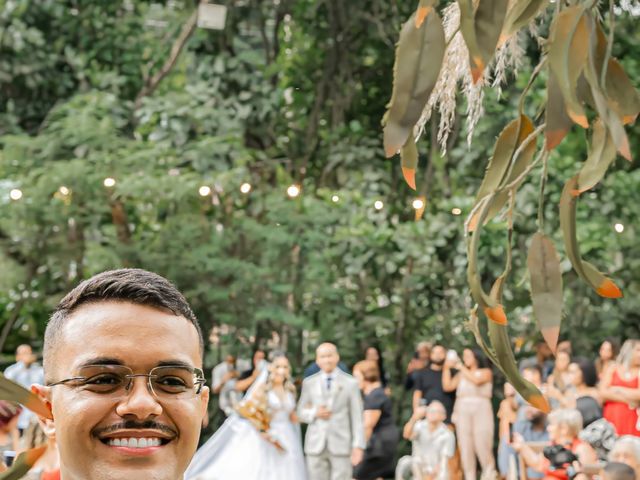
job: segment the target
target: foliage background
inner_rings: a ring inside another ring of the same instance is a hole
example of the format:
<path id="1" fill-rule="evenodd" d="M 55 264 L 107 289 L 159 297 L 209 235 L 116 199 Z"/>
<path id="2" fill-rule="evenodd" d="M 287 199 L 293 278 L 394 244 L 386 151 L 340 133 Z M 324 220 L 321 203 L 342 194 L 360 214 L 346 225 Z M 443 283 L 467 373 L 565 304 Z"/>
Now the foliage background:
<path id="1" fill-rule="evenodd" d="M 194 30 L 172 70 L 152 94 L 135 103 L 140 91 L 168 57 L 172 45 L 197 3 L 185 1 L 0 0 L 0 326 L 0 349 L 8 356 L 22 341 L 40 346 L 47 317 L 61 296 L 81 280 L 105 269 L 136 266 L 156 271 L 172 279 L 190 300 L 211 340 L 205 361 L 209 369 L 230 349 L 246 356 L 256 344 L 288 351 L 296 368 L 303 368 L 319 339 L 335 340 L 348 364 L 359 358 L 367 344 L 380 345 L 393 381 L 399 384 L 416 340 L 428 339 L 459 348 L 474 341 L 463 325 L 470 303 L 465 277 L 466 261 L 462 226 L 498 132 L 516 115 L 515 101 L 537 60 L 538 46 L 528 37 L 522 70 L 497 92 L 487 91 L 485 114 L 476 129 L 470 148 L 465 141 L 464 99 L 459 98 L 459 111 L 447 155 L 438 152 L 432 127 L 422 142 L 419 187 L 428 200 L 423 220 L 415 221 L 411 202 L 415 195 L 402 181 L 398 162 L 383 159 L 380 120 L 390 94 L 394 41 L 416 2 L 380 0 L 217 0 L 230 7 L 225 31 Z M 640 169 L 619 159 L 605 181 L 579 204 L 579 231 L 582 253 L 619 282 L 626 296 L 617 302 L 597 298 L 563 260 L 566 316 L 562 331 L 579 352 L 593 352 L 604 336 L 639 337 L 640 319 L 640 249 L 637 241 Z M 535 227 L 539 176 L 534 174 L 517 202 L 513 282 L 505 296 L 519 355 L 527 354 L 536 338 L 527 287 L 526 248 Z M 575 130 L 552 155 L 546 195 L 547 229 L 564 255 L 556 211 L 562 187 L 586 156 L 583 132 Z M 615 51 L 637 87 L 640 75 L 639 40 L 629 6 L 618 10 Z M 496 222 L 483 239 L 484 271 L 499 272 L 505 242 Z M 284 192 L 292 182 L 302 185 L 302 196 L 292 200 Z M 639 151 L 638 125 L 629 130 L 633 151 Z M 25 193 L 20 201 L 10 201 L 8 193 L 18 187 Z M 254 186 L 250 195 L 238 191 L 244 181 Z M 118 180 L 113 189 L 102 186 L 106 176 Z M 208 197 L 197 195 L 202 184 L 213 188 Z M 534 97 L 542 99 L 545 93 L 537 83 Z M 620 235 L 612 228 L 616 222 L 626 226 Z M 375 200 L 384 201 L 384 210 L 374 210 Z"/>

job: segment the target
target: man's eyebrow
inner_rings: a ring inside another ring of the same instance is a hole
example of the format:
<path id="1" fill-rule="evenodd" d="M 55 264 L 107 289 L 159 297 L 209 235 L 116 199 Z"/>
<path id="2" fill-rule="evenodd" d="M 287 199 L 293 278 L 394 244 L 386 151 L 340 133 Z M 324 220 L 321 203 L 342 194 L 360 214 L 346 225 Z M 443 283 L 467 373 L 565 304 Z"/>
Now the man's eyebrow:
<path id="1" fill-rule="evenodd" d="M 176 366 L 190 368 L 194 368 L 194 365 L 188 362 L 186 362 L 181 360 L 177 360 L 173 359 L 175 360 L 167 360 L 158 362 L 157 365 L 158 367 L 167 366 Z"/>
<path id="2" fill-rule="evenodd" d="M 80 368 L 92 365 L 124 365 L 124 363 L 119 359 L 112 357 L 94 357 L 83 362 L 77 367 Z"/>
<path id="3" fill-rule="evenodd" d="M 77 368 L 82 368 L 87 366 L 96 365 L 120 365 L 127 366 L 123 361 L 117 358 L 111 357 L 95 357 L 82 362 Z M 182 360 L 172 359 L 160 361 L 156 365 L 157 367 L 168 366 L 176 366 L 190 368 L 194 368 L 194 366 L 190 363 Z"/>

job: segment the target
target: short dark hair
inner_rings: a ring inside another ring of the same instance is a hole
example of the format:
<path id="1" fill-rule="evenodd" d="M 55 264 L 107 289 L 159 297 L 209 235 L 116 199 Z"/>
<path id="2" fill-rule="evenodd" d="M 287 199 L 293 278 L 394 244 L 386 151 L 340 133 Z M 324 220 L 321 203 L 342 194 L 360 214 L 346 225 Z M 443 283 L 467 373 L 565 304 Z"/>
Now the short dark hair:
<path id="1" fill-rule="evenodd" d="M 204 349 L 204 339 L 199 323 L 196 317 L 185 298 L 171 282 L 158 274 L 141 269 L 119 269 L 100 273 L 82 282 L 62 299 L 53 313 L 46 327 L 43 353 L 45 370 L 63 325 L 70 315 L 82 305 L 104 301 L 120 301 L 153 307 L 160 310 L 169 311 L 178 316 L 182 316 L 193 324 L 198 334 L 201 354 Z"/>
<path id="2" fill-rule="evenodd" d="M 612 480 L 632 480 L 636 479 L 635 472 L 633 468 L 626 464 L 618 462 L 609 462 L 604 468 L 605 478 Z"/>

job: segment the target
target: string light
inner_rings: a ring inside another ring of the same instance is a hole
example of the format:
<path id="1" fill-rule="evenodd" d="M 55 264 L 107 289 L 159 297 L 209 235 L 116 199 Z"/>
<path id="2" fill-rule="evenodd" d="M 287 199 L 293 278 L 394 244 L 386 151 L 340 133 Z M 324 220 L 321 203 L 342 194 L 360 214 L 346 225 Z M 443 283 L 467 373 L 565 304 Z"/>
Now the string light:
<path id="1" fill-rule="evenodd" d="M 290 185 L 287 189 L 287 194 L 290 198 L 294 198 L 300 195 L 300 188 L 298 185 L 292 184 L 294 185 Z"/>
<path id="2" fill-rule="evenodd" d="M 625 228 L 623 224 L 619 223 L 616 223 L 614 226 L 615 231 L 618 233 L 623 233 Z"/>
<path id="3" fill-rule="evenodd" d="M 462 211 L 461 209 L 456 207 L 457 208 L 453 208 L 451 211 L 452 214 L 457 216 L 460 215 L 461 215 Z"/>
<path id="4" fill-rule="evenodd" d="M 116 181 L 115 179 L 111 177 L 108 177 L 104 179 L 103 184 L 105 187 L 110 188 L 114 187 L 116 185 Z"/>
<path id="5" fill-rule="evenodd" d="M 252 189 L 252 185 L 246 182 L 240 186 L 240 189 L 241 193 L 246 194 L 250 193 Z"/>
<path id="6" fill-rule="evenodd" d="M 19 189 L 12 189 L 10 192 L 9 197 L 10 195 L 11 200 L 17 201 L 21 199 L 23 195 L 23 192 Z"/>
<path id="7" fill-rule="evenodd" d="M 69 188 L 63 185 L 64 186 L 60 186 L 59 191 L 60 194 L 64 196 L 66 196 L 70 194 L 70 192 Z"/>
<path id="8" fill-rule="evenodd" d="M 381 211 L 384 207 L 384 203 L 380 200 L 378 200 L 374 202 L 374 208 L 379 211 L 380 209 Z"/>
<path id="9" fill-rule="evenodd" d="M 208 186 L 204 185 L 200 187 L 198 191 L 200 196 L 205 197 L 210 195 L 211 193 L 211 188 Z"/>
<path id="10" fill-rule="evenodd" d="M 336 203 L 339 202 L 340 199 L 338 195 L 333 195 L 331 198 L 332 202 Z"/>
<path id="11" fill-rule="evenodd" d="M 423 199 L 419 198 L 413 200 L 412 205 L 415 210 L 419 210 L 424 208 L 425 207 L 425 203 Z"/>

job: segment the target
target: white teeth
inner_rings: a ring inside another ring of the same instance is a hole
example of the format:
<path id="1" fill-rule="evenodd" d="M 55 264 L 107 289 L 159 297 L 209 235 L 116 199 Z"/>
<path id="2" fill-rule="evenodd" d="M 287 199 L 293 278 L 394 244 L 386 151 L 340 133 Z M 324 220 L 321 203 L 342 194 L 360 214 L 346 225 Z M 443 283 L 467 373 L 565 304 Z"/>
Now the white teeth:
<path id="1" fill-rule="evenodd" d="M 116 438 L 114 439 L 109 439 L 108 445 L 113 446 L 119 447 L 136 448 L 141 448 L 156 447 L 161 445 L 161 438 Z"/>

